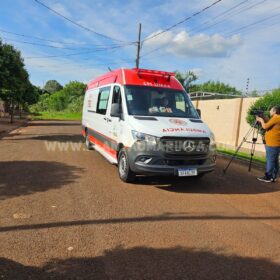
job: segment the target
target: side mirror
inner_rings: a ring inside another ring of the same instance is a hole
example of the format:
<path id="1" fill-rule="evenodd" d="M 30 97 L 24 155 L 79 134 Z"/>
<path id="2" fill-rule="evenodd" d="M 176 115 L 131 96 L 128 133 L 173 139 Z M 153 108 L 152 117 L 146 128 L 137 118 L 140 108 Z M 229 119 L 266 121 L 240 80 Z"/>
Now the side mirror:
<path id="1" fill-rule="evenodd" d="M 121 107 L 119 103 L 115 103 L 111 105 L 111 117 L 116 117 L 120 118 L 122 114 L 121 109 Z"/>
<path id="2" fill-rule="evenodd" d="M 196 109 L 197 112 L 200 118 L 201 118 L 201 110 L 200 109 Z"/>

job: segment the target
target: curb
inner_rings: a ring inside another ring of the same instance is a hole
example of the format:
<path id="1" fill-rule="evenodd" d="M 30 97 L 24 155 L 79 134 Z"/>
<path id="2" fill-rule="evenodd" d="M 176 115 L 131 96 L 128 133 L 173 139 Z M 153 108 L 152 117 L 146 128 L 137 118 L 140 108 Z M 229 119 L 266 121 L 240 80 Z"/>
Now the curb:
<path id="1" fill-rule="evenodd" d="M 26 127 L 29 121 L 27 121 L 29 120 L 25 121 L 18 125 L 12 128 L 5 130 L 0 131 L 0 139 L 11 132 L 16 130 L 22 127 Z"/>

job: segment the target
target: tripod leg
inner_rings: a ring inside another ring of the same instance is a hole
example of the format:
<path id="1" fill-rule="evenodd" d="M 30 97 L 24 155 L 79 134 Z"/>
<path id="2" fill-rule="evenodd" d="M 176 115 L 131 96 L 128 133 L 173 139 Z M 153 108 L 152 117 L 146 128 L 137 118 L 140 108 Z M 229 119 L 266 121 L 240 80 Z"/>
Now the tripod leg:
<path id="1" fill-rule="evenodd" d="M 255 150 L 255 145 L 257 144 L 253 143 L 252 142 L 252 146 L 250 160 L 248 170 L 250 173 L 251 171 L 252 163 Z"/>
<path id="2" fill-rule="evenodd" d="M 248 171 L 251 172 L 252 163 L 254 154 L 255 154 L 256 143 L 258 139 L 259 133 L 259 126 L 257 129 L 256 138 L 255 135 L 255 127 L 254 129 L 252 141 L 251 153 L 250 160 L 249 164 Z"/>
<path id="3" fill-rule="evenodd" d="M 248 135 L 250 134 L 253 129 L 253 127 L 251 128 L 250 129 L 246 135 L 243 139 L 242 141 L 236 150 L 234 154 L 231 158 L 227 165 L 223 170 L 223 174 L 225 175 L 228 169 L 232 162 L 236 157 L 239 151 L 243 144 L 247 139 Z"/>
<path id="4" fill-rule="evenodd" d="M 232 162 L 236 157 L 241 147 L 246 140 L 245 138 L 244 138 L 241 143 L 240 145 L 236 150 L 234 154 L 233 156 L 232 154 L 232 156 L 226 167 L 223 169 L 223 174 L 225 175 L 228 169 Z"/>

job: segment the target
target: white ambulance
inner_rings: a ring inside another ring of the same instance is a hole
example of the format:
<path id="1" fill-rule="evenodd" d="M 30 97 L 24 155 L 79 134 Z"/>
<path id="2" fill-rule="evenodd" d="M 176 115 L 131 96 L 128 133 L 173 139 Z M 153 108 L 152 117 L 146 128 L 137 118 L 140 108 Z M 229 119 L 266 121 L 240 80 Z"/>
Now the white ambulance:
<path id="1" fill-rule="evenodd" d="M 82 123 L 82 132 L 88 149 L 94 149 L 103 155 L 109 162 L 118 166 L 119 176 L 124 182 L 132 182 L 137 175 L 152 175 L 195 176 L 199 178 L 203 175 L 214 170 L 216 159 L 215 139 L 213 134 L 205 123 L 201 120 L 199 112 L 194 108 L 188 95 L 173 73 L 161 71 L 138 69 L 119 69 L 107 73 L 89 82 L 84 99 Z"/>

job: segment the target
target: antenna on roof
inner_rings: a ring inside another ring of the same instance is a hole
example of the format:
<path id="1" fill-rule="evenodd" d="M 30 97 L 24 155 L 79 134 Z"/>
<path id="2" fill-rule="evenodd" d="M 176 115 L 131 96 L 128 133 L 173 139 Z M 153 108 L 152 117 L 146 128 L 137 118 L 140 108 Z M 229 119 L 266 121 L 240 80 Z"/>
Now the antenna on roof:
<path id="1" fill-rule="evenodd" d="M 110 67 L 109 66 L 108 69 L 111 73 L 112 71 Z"/>

